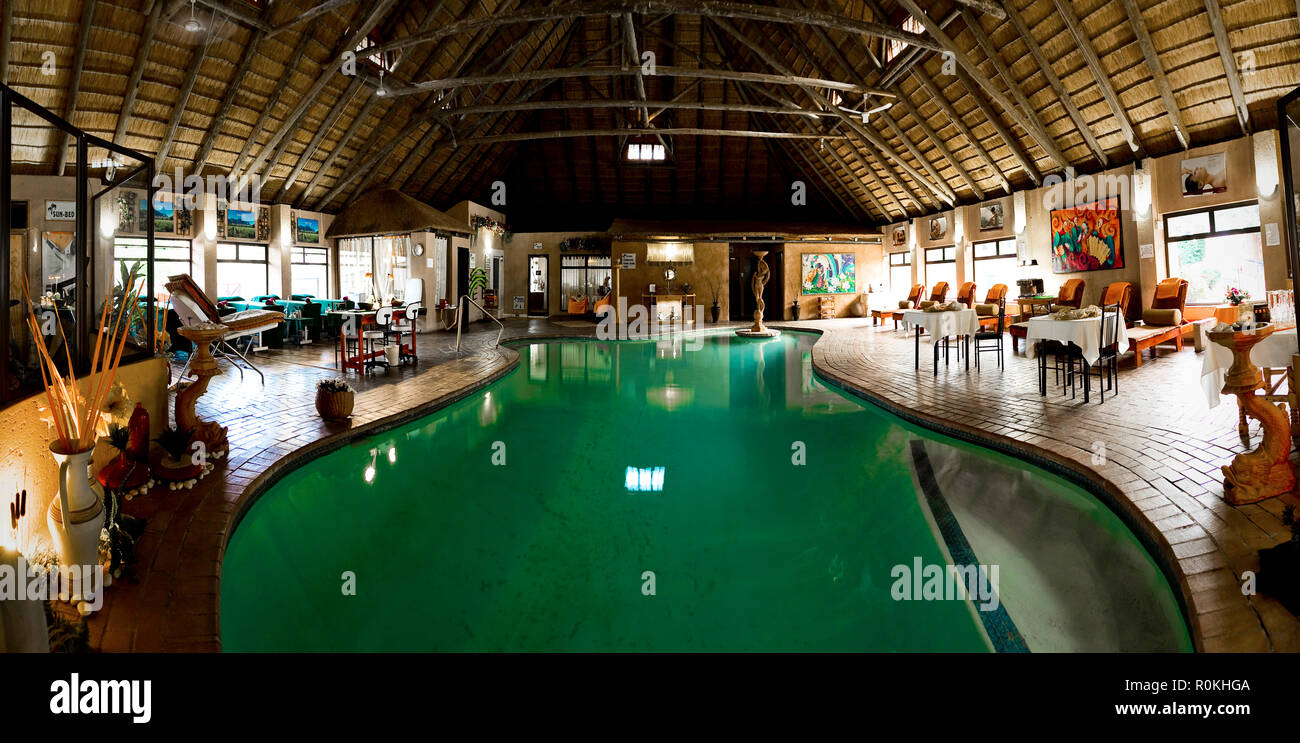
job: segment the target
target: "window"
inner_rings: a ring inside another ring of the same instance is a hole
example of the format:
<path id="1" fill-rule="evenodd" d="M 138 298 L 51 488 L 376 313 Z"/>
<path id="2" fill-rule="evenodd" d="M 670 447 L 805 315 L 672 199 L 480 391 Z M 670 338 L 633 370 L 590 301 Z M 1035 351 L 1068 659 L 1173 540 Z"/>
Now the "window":
<path id="1" fill-rule="evenodd" d="M 338 244 L 340 293 L 345 297 L 362 302 L 402 298 L 409 273 L 410 238 L 408 234 L 391 236 L 365 237 L 339 239 Z"/>
<path id="2" fill-rule="evenodd" d="M 610 290 L 606 283 L 611 281 L 611 260 L 610 256 L 594 255 L 562 255 L 561 260 L 561 301 L 567 306 L 568 301 L 585 297 L 589 300 L 588 310 L 594 309 L 595 301 L 605 295 Z"/>
<path id="3" fill-rule="evenodd" d="M 911 262 L 911 251 L 888 254 L 889 268 L 890 292 L 903 300 L 907 297 L 913 284 Z"/>
<path id="4" fill-rule="evenodd" d="M 947 247 L 925 249 L 925 281 L 931 289 L 938 281 L 947 281 L 951 290 L 955 290 L 957 282 L 956 247 Z"/>
<path id="5" fill-rule="evenodd" d="M 447 273 L 448 269 L 449 239 L 442 236 L 434 236 L 435 285 L 434 306 L 440 300 L 447 297 L 451 303 L 455 302 L 448 298 L 448 281 Z"/>
<path id="6" fill-rule="evenodd" d="M 905 42 L 893 39 L 885 39 L 885 63 L 887 64 L 892 61 L 910 45 Z M 908 15 L 901 25 L 902 30 L 918 34 L 925 34 L 925 29 L 921 22 L 913 16 Z"/>
<path id="7" fill-rule="evenodd" d="M 1258 204 L 1250 204 L 1221 207 L 1165 216 L 1166 247 L 1169 275 L 1184 278 L 1189 282 L 1188 304 L 1216 304 L 1224 301 L 1224 294 L 1229 287 L 1237 287 L 1248 291 L 1252 298 L 1262 299 L 1265 295 L 1265 285 Z"/>
<path id="8" fill-rule="evenodd" d="M 626 149 L 626 159 L 631 161 L 652 162 L 662 162 L 666 160 L 666 150 L 663 144 L 653 144 L 629 143 Z"/>
<path id="9" fill-rule="evenodd" d="M 987 291 L 997 284 L 1004 284 L 1009 287 L 1015 287 L 1018 275 L 1017 241 L 1013 238 L 976 243 L 973 245 L 972 280 L 977 284 L 977 292 L 987 297 Z M 981 300 L 982 296 L 977 296 L 976 300 Z"/>
<path id="10" fill-rule="evenodd" d="M 328 249 L 324 247 L 295 246 L 291 250 L 291 294 L 309 294 L 315 297 L 330 297 L 328 277 Z"/>
<path id="11" fill-rule="evenodd" d="M 265 245 L 246 243 L 219 243 L 217 250 L 217 292 L 220 297 L 239 296 L 247 299 L 269 293 L 269 269 L 267 261 L 267 249 Z"/>
<path id="12" fill-rule="evenodd" d="M 174 275 L 191 273 L 191 242 L 187 240 L 163 239 L 156 238 L 154 242 L 155 246 L 154 284 L 156 290 L 161 290 L 169 277 Z M 113 260 L 115 265 L 113 281 L 115 286 L 120 286 L 124 270 L 128 272 L 133 263 L 140 262 L 140 276 L 143 277 L 147 255 L 147 239 L 137 237 L 119 237 L 114 239 Z"/>

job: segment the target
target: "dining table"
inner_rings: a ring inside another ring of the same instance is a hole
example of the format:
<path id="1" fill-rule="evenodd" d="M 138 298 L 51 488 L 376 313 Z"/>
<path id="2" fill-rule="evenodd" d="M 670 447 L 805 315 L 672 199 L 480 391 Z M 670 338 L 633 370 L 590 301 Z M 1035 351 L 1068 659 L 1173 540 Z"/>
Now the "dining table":
<path id="1" fill-rule="evenodd" d="M 1039 352 L 1039 344 L 1048 341 L 1055 341 L 1066 346 L 1072 354 L 1082 357 L 1090 366 L 1096 362 L 1102 353 L 1101 327 L 1103 316 L 1072 319 L 1059 319 L 1054 315 L 1040 315 L 1027 320 L 1026 355 L 1030 358 L 1039 357 L 1040 394 L 1045 396 L 1047 392 L 1046 377 L 1046 357 Z M 1122 312 L 1106 312 L 1105 319 L 1108 324 L 1106 333 L 1109 338 L 1112 329 L 1108 325 L 1117 323 L 1118 327 L 1114 329 L 1117 348 L 1127 348 L 1128 340 Z M 1089 402 L 1090 375 L 1084 378 L 1084 401 Z"/>
<path id="2" fill-rule="evenodd" d="M 364 372 L 367 366 L 376 365 L 375 359 L 384 355 L 383 349 L 367 352 L 364 347 L 362 335 L 367 324 L 372 324 L 379 309 L 330 310 L 329 315 L 339 318 L 340 326 L 341 370 L 351 369 Z M 410 342 L 399 341 L 401 358 L 417 359 L 416 334 L 412 330 L 409 334 Z M 394 308 L 392 321 L 405 319 L 407 313 L 401 308 Z M 349 341 L 356 341 L 356 354 L 350 352 Z"/>
<path id="3" fill-rule="evenodd" d="M 901 319 L 906 330 L 915 329 L 915 369 L 920 370 L 920 344 L 922 332 L 928 333 L 933 350 L 934 375 L 937 376 L 940 349 L 942 349 L 946 366 L 949 360 L 947 339 L 954 337 L 959 338 L 958 354 L 960 362 L 964 349 L 966 369 L 969 370 L 970 358 L 969 341 L 979 329 L 979 320 L 975 310 L 963 307 L 959 309 L 928 312 L 924 310 L 906 310 L 901 313 Z M 942 338 L 943 344 L 938 343 Z"/>

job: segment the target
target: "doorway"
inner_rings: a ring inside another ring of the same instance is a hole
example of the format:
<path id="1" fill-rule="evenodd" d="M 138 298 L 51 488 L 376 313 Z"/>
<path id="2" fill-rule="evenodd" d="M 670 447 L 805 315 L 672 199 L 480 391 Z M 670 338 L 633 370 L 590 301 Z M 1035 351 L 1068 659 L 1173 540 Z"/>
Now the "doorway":
<path id="1" fill-rule="evenodd" d="M 768 251 L 764 259 L 770 271 L 769 279 L 763 290 L 764 309 L 764 321 L 777 321 L 783 319 L 784 309 L 781 303 L 783 296 L 783 244 L 769 244 L 734 243 L 729 246 L 729 319 L 733 321 L 752 321 L 757 306 L 751 284 L 758 260 L 753 251 Z"/>
<path id="2" fill-rule="evenodd" d="M 528 315 L 547 316 L 549 312 L 548 291 L 549 263 L 549 257 L 544 255 L 529 256 L 528 301 Z"/>
<path id="3" fill-rule="evenodd" d="M 469 293 L 470 259 L 470 250 L 465 247 L 457 247 L 456 252 L 456 291 L 455 300 L 459 305 L 461 298 Z M 460 313 L 460 325 L 463 331 L 468 320 L 469 312 L 469 307 L 464 307 Z"/>

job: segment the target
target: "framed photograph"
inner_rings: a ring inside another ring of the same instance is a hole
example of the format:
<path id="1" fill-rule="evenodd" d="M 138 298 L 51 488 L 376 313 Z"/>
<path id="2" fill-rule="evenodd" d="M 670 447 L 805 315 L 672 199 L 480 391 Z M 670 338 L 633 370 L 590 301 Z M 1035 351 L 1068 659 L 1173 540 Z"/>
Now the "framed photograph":
<path id="1" fill-rule="evenodd" d="M 173 202 L 160 199 L 155 199 L 154 204 L 154 229 L 155 233 L 169 234 L 176 232 L 176 218 L 175 207 Z"/>
<path id="2" fill-rule="evenodd" d="M 907 239 L 906 225 L 897 225 L 893 227 L 892 238 L 892 244 L 896 246 L 900 246 L 905 244 Z"/>
<path id="3" fill-rule="evenodd" d="M 995 203 L 982 206 L 979 208 L 980 231 L 994 231 L 1004 229 L 1004 207 L 1002 203 Z"/>
<path id="4" fill-rule="evenodd" d="M 243 239 L 252 240 L 257 237 L 257 229 L 255 212 L 247 210 L 226 209 L 226 237 L 234 239 Z"/>
<path id="5" fill-rule="evenodd" d="M 1181 160 L 1180 177 L 1184 196 L 1193 196 L 1216 193 L 1222 193 L 1227 190 L 1226 175 L 1226 158 L 1224 152 Z"/>
<path id="6" fill-rule="evenodd" d="M 802 295 L 856 293 L 855 253 L 804 253 L 802 257 Z"/>
<path id="7" fill-rule="evenodd" d="M 1124 267 L 1122 248 L 1122 227 L 1119 198 L 1112 197 L 1102 201 L 1051 211 L 1052 265 L 1055 273 L 1119 269 Z"/>
<path id="8" fill-rule="evenodd" d="M 319 218 L 295 217 L 295 238 L 297 243 L 314 244 L 318 244 L 320 240 Z"/>
<path id="9" fill-rule="evenodd" d="M 947 217 L 935 217 L 930 220 L 929 239 L 932 241 L 936 241 L 946 237 L 948 230 L 948 221 Z"/>

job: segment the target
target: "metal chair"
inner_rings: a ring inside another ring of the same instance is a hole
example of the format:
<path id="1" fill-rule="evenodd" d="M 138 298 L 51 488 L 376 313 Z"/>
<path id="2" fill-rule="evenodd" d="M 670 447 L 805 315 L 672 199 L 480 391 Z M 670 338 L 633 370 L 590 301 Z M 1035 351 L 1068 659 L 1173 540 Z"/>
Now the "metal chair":
<path id="1" fill-rule="evenodd" d="M 389 307 L 382 307 L 376 311 L 369 329 L 363 329 L 361 335 L 366 351 L 363 368 L 368 371 L 374 367 L 383 366 L 386 370 L 391 367 L 386 358 L 382 358 L 382 347 L 379 356 L 375 356 L 374 342 L 378 341 L 385 346 L 390 335 L 393 315 L 393 309 Z"/>
<path id="2" fill-rule="evenodd" d="M 996 353 L 997 357 L 997 365 L 999 369 L 1004 369 L 1004 350 L 1006 323 L 1005 304 L 1005 293 L 997 300 L 998 312 L 996 319 L 996 324 L 989 329 L 982 325 L 980 330 L 974 334 L 976 370 L 980 371 L 980 355 L 985 352 Z"/>
<path id="3" fill-rule="evenodd" d="M 1113 395 L 1117 394 L 1118 360 L 1120 351 L 1118 347 L 1118 332 L 1119 324 L 1122 320 L 1122 309 L 1119 303 L 1103 306 L 1101 322 L 1099 328 L 1099 358 L 1091 365 L 1079 355 L 1080 370 L 1085 379 L 1085 384 L 1090 384 L 1091 375 L 1095 371 L 1098 376 L 1102 404 L 1105 402 L 1105 390 L 1110 387 Z"/>

